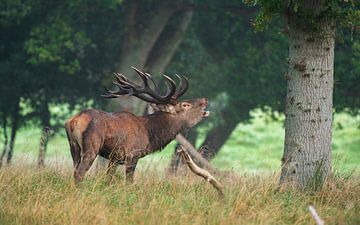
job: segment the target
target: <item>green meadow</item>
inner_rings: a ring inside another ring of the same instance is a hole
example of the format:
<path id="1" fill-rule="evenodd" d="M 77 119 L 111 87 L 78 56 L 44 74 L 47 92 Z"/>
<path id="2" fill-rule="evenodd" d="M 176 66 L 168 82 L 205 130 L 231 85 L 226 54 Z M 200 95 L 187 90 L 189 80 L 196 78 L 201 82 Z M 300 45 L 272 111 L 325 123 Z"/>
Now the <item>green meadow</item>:
<path id="1" fill-rule="evenodd" d="M 212 162 L 218 168 L 224 170 L 232 170 L 239 173 L 253 173 L 257 174 L 279 172 L 281 164 L 280 160 L 282 156 L 284 134 L 283 121 L 283 115 L 277 115 L 276 120 L 259 110 L 256 110 L 251 113 L 252 117 L 248 122 L 239 124 L 219 153 Z M 360 116 L 352 116 L 346 113 L 342 113 L 334 115 L 333 138 L 333 168 L 337 171 L 350 173 L 359 169 L 360 161 Z M 17 138 L 14 152 L 15 158 L 15 164 L 17 158 L 25 158 L 29 161 L 36 160 L 38 152 L 41 130 L 32 126 L 28 126 L 20 130 Z M 71 157 L 65 133 L 62 128 L 61 131 L 54 135 L 49 142 L 47 154 L 47 163 L 50 164 L 55 162 L 64 161 L 65 164 L 71 165 Z M 169 164 L 171 156 L 174 150 L 174 142 L 161 151 L 145 157 L 140 162 L 139 167 L 147 167 L 151 164 L 164 168 Z"/>

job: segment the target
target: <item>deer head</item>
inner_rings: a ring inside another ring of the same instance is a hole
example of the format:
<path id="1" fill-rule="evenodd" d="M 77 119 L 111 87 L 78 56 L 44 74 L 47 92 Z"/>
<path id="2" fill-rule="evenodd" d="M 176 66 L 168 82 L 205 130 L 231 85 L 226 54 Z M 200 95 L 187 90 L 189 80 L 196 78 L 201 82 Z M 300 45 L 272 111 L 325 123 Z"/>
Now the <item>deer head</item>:
<path id="1" fill-rule="evenodd" d="M 120 89 L 116 91 L 107 90 L 106 88 L 107 94 L 102 97 L 109 98 L 117 98 L 121 96 L 133 96 L 151 104 L 149 105 L 154 109 L 155 113 L 161 113 L 171 117 L 173 117 L 182 122 L 189 128 L 195 125 L 205 117 L 209 116 L 209 111 L 204 110 L 208 104 L 208 100 L 204 98 L 180 101 L 179 99 L 188 89 L 189 84 L 187 77 L 176 75 L 179 80 L 179 85 L 177 88 L 176 82 L 172 79 L 164 74 L 162 75 L 166 82 L 168 89 L 166 94 L 162 95 L 154 90 L 157 90 L 157 86 L 152 78 L 150 74 L 143 72 L 132 66 L 143 82 L 142 86 L 131 81 L 121 74 L 115 73 L 116 80 L 113 83 Z M 153 84 L 154 88 L 149 87 L 149 83 Z"/>

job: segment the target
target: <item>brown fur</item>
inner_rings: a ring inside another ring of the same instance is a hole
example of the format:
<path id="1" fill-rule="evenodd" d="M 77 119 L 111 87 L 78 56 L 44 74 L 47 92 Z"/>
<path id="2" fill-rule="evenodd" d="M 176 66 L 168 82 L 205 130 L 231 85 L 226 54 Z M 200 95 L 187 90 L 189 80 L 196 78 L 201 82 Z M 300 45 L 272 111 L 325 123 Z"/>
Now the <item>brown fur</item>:
<path id="1" fill-rule="evenodd" d="M 65 125 L 74 165 L 74 177 L 76 182 L 80 181 L 91 166 L 97 155 L 100 155 L 110 160 L 109 167 L 109 172 L 113 172 L 114 164 L 121 164 L 125 163 L 127 180 L 132 181 L 134 172 L 138 159 L 164 147 L 175 138 L 175 137 L 181 130 L 192 127 L 196 124 L 204 117 L 208 115 L 204 110 L 208 103 L 206 99 L 202 98 L 188 101 L 179 102 L 175 105 L 161 105 L 164 111 L 158 111 L 152 114 L 141 117 L 127 112 L 121 112 L 111 113 L 93 109 L 84 110 L 68 120 Z"/>

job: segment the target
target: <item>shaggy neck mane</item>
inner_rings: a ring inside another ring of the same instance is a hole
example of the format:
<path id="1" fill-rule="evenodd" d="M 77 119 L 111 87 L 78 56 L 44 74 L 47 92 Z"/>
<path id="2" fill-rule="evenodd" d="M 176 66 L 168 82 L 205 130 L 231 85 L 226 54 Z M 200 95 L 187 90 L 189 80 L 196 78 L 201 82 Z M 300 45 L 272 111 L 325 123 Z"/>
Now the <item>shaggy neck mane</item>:
<path id="1" fill-rule="evenodd" d="M 178 118 L 174 117 L 169 113 L 161 112 L 156 112 L 156 113 L 145 116 L 146 121 L 145 126 L 147 130 L 150 144 L 149 143 L 148 149 L 152 152 L 157 151 L 155 150 L 160 150 L 165 147 L 168 143 L 172 141 L 178 133 L 185 129 L 184 122 L 179 120 Z"/>

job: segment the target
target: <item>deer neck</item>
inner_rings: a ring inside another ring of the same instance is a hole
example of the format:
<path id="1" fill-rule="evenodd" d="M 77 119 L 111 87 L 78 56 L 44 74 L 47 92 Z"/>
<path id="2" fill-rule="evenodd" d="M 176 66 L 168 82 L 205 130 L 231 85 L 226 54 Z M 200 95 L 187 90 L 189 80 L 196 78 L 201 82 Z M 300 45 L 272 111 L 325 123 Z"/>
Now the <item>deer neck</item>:
<path id="1" fill-rule="evenodd" d="M 157 151 L 155 150 L 160 150 L 166 146 L 170 142 L 174 139 L 177 134 L 185 129 L 184 122 L 180 120 L 175 116 L 170 113 L 158 112 L 153 114 L 145 116 L 146 121 L 145 126 L 148 132 L 149 142 L 148 149 L 152 152 Z"/>

